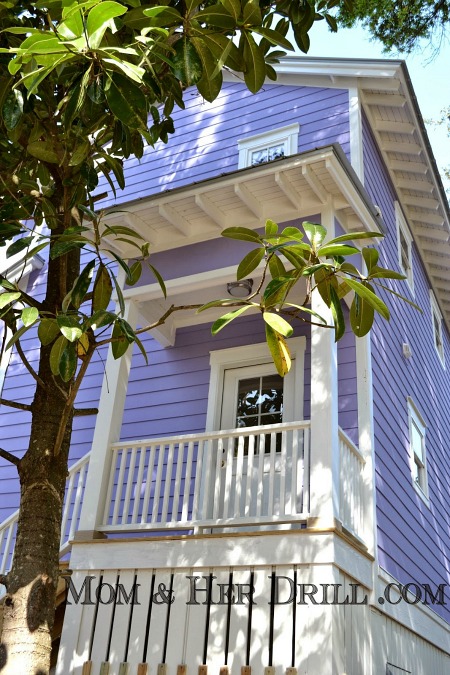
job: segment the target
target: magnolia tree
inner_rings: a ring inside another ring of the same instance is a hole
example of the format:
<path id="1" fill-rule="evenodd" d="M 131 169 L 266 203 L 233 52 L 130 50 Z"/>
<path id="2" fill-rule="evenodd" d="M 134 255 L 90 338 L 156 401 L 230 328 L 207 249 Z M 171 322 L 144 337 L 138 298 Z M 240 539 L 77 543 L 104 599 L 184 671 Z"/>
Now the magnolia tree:
<path id="1" fill-rule="evenodd" d="M 6 588 L 0 654 L 0 669 L 5 673 L 48 673 L 56 588 L 58 579 L 61 519 L 73 418 L 87 412 L 76 408 L 76 395 L 98 347 L 110 342 L 114 356 L 119 359 L 134 342 L 142 349 L 138 333 L 123 318 L 124 304 L 115 269 L 122 267 L 128 284 L 136 283 L 144 265 L 149 265 L 165 294 L 164 282 L 149 261 L 149 246 L 130 227 L 107 225 L 96 210 L 99 176 L 112 194 L 125 186 L 124 161 L 129 157 L 141 157 L 145 149 L 175 132 L 171 116 L 174 106 L 182 107 L 185 88 L 193 85 L 208 102 L 220 93 L 224 67 L 240 74 L 251 93 L 259 90 L 267 78 L 275 79 L 274 63 L 291 45 L 286 36 L 290 25 L 299 48 L 308 49 L 308 32 L 315 20 L 325 19 L 333 30 L 336 26 L 329 11 L 337 2 L 226 0 L 207 2 L 168 0 L 143 4 L 138 0 L 42 0 L 38 2 L 0 1 L 0 244 L 6 247 L 6 257 L 22 254 L 24 263 L 40 252 L 47 255 L 45 297 L 33 297 L 5 276 L 0 277 L 0 318 L 4 325 L 2 349 L 14 348 L 35 383 L 31 404 L 1 399 L 1 404 L 27 410 L 32 418 L 28 448 L 21 458 L 4 448 L 0 455 L 17 468 L 21 492 L 20 511 L 14 557 L 10 571 L 0 581 Z M 344 324 L 340 299 L 352 291 L 351 328 L 360 336 L 371 328 L 375 310 L 388 319 L 388 309 L 375 293 L 375 286 L 383 277 L 400 278 L 397 273 L 379 268 L 375 248 L 362 249 L 367 277 L 344 259 L 357 250 L 349 241 L 379 235 L 355 234 L 324 243 L 325 231 L 320 225 L 306 224 L 303 231 L 290 227 L 279 232 L 276 224 L 268 220 L 264 236 L 239 226 L 224 232 L 225 236 L 253 242 L 256 246 L 239 264 L 238 275 L 243 278 L 265 260 L 263 280 L 256 293 L 244 301 L 217 300 L 211 304 L 225 306 L 225 315 L 213 325 L 213 333 L 250 308 L 260 308 L 265 322 L 268 344 L 280 374 L 289 370 L 288 338 L 297 319 L 327 324 L 308 308 L 311 293 L 318 291 L 333 314 L 336 340 L 343 336 Z M 30 363 L 21 345 L 23 334 L 34 329 L 40 346 L 36 368 Z M 306 276 L 308 291 L 302 306 L 290 303 L 290 288 Z M 117 255 L 117 238 L 134 247 L 136 254 L 132 265 Z M 114 286 L 118 299 L 116 312 L 109 308 Z M 180 308 L 172 306 L 156 325 Z"/>

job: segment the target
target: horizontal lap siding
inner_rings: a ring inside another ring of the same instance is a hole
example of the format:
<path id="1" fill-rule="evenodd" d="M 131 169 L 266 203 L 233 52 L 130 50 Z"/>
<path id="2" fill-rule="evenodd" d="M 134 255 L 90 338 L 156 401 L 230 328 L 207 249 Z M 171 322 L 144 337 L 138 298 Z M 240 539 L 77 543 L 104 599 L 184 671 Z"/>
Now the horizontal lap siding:
<path id="1" fill-rule="evenodd" d="M 29 440 L 31 417 L 29 412 L 2 406 L 0 422 L 0 446 L 18 456 L 22 456 L 27 449 Z M 34 392 L 34 381 L 14 350 L 8 367 L 2 394 L 3 398 L 24 403 L 31 403 Z M 19 507 L 19 486 L 16 469 L 11 464 L 0 458 L 0 523 Z M 76 401 L 78 407 L 97 407 L 104 370 L 106 350 L 102 349 L 101 358 L 97 355 L 91 364 Z M 78 417 L 74 421 L 69 461 L 69 466 L 90 451 L 96 415 Z M 21 344 L 32 366 L 38 369 L 39 345 L 35 331 L 31 329 L 22 336 Z M 31 273 L 27 291 L 39 300 L 44 298 L 46 266 L 39 273 Z"/>
<path id="2" fill-rule="evenodd" d="M 162 349 L 148 334 L 142 338 L 149 357 L 149 364 L 145 365 L 142 355 L 134 352 L 121 436 L 125 440 L 204 432 L 205 427 L 210 374 L 210 351 L 265 342 L 263 320 L 258 315 L 235 320 L 216 336 L 211 337 L 210 323 L 178 330 L 175 347 Z M 301 419 L 309 414 L 309 398 L 310 364 L 308 339 L 305 357 L 305 402 L 304 410 L 296 416 Z"/>
<path id="3" fill-rule="evenodd" d="M 392 287 L 416 302 L 423 310 L 423 315 L 385 292 L 382 296 L 391 309 L 392 320 L 387 323 L 377 317 L 372 337 L 374 413 L 376 464 L 378 546 L 379 564 L 404 584 L 410 581 L 431 584 L 433 588 L 441 583 L 450 583 L 450 384 L 447 372 L 442 366 L 434 346 L 429 295 L 429 282 L 416 248 L 413 248 L 413 264 L 415 295 L 413 299 L 406 283 L 395 282 Z M 394 206 L 396 193 L 386 174 L 385 168 L 366 123 L 364 128 L 365 174 L 366 187 L 374 202 L 380 206 L 388 233 L 380 248 L 382 263 L 398 271 L 398 261 Z M 407 395 L 412 398 L 426 422 L 426 444 L 430 508 L 425 504 L 413 487 L 409 459 L 409 438 L 407 404 Z M 444 342 L 447 369 L 450 365 L 450 347 L 448 333 L 444 330 Z M 401 350 L 404 342 L 410 345 L 413 356 L 406 360 Z M 450 609 L 436 606 L 433 608 L 450 621 Z"/>
<path id="4" fill-rule="evenodd" d="M 236 170 L 238 166 L 238 140 L 249 136 L 295 123 L 300 123 L 298 152 L 302 152 L 335 142 L 340 143 L 349 156 L 348 90 L 344 90 L 278 85 L 267 85 L 258 94 L 253 95 L 240 83 L 226 83 L 219 97 L 211 104 L 189 90 L 185 95 L 186 110 L 176 109 L 173 114 L 176 132 L 169 139 L 168 144 L 158 143 L 154 149 L 148 147 L 141 161 L 134 159 L 126 162 L 126 189 L 118 193 L 116 202 L 121 203 L 179 187 Z M 104 203 L 114 203 L 113 195 Z"/>

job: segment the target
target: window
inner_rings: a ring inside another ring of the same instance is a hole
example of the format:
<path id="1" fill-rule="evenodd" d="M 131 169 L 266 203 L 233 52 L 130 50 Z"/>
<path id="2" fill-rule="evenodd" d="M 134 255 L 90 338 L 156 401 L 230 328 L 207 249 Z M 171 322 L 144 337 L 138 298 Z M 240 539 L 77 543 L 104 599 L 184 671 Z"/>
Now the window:
<path id="1" fill-rule="evenodd" d="M 291 125 L 243 139 L 238 141 L 239 153 L 239 168 L 243 168 L 257 165 L 297 153 L 298 147 L 298 143 L 299 125 L 296 123 Z"/>
<path id="2" fill-rule="evenodd" d="M 410 461 L 413 483 L 421 497 L 428 501 L 428 489 L 426 460 L 425 435 L 426 429 L 425 424 L 420 414 L 411 399 L 408 398 L 409 435 L 410 441 Z"/>
<path id="3" fill-rule="evenodd" d="M 435 347 L 440 359 L 443 366 L 445 366 L 444 347 L 443 341 L 442 320 L 442 316 L 440 310 L 433 292 L 430 289 L 431 312 L 432 318 L 433 338 Z"/>
<path id="4" fill-rule="evenodd" d="M 395 206 L 398 246 L 398 253 L 399 265 L 402 272 L 407 278 L 407 282 L 412 292 L 414 292 L 412 258 L 412 236 L 410 232 L 405 218 L 397 201 Z"/>

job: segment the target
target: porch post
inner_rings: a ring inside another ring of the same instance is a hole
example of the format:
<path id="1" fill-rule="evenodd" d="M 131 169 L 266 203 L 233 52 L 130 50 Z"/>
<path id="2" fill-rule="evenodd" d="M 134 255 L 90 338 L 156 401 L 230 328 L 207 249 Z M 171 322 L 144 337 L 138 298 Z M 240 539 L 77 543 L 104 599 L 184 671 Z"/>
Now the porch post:
<path id="1" fill-rule="evenodd" d="M 317 527 L 333 527 L 339 515 L 339 457 L 337 351 L 333 329 L 312 325 L 311 330 L 311 444 L 310 475 L 310 515 L 309 524 Z M 318 293 L 314 291 L 312 299 L 312 309 L 325 319 L 329 325 L 333 323 L 331 313 Z M 327 229 L 327 239 L 334 238 L 334 209 L 329 205 L 322 213 L 322 223 Z"/>
<path id="2" fill-rule="evenodd" d="M 110 344 L 107 358 L 93 440 L 86 485 L 78 530 L 76 538 L 83 539 L 94 537 L 97 527 L 101 524 L 111 465 L 111 444 L 119 440 L 132 357 L 132 347 L 130 347 L 122 358 L 115 360 L 112 354 L 112 349 Z M 139 314 L 136 303 L 128 299 L 125 303 L 125 312 L 124 319 L 135 329 Z"/>

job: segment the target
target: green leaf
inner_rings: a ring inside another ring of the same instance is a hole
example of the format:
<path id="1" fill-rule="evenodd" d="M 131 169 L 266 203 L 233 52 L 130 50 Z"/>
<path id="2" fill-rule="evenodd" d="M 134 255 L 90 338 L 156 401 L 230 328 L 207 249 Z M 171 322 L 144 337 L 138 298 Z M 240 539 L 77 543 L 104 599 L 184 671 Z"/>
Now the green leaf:
<path id="1" fill-rule="evenodd" d="M 6 351 L 21 338 L 22 335 L 29 330 L 30 326 L 22 326 L 18 331 L 13 334 L 13 335 L 7 343 L 5 347 L 5 351 Z"/>
<path id="2" fill-rule="evenodd" d="M 270 273 L 273 279 L 287 275 L 286 274 L 286 270 L 282 262 L 278 256 L 274 253 L 270 255 L 268 262 Z"/>
<path id="3" fill-rule="evenodd" d="M 358 270 L 355 266 L 350 263 L 346 262 L 344 262 L 344 263 L 340 265 L 339 270 L 343 272 L 357 276 L 361 276 Z"/>
<path id="4" fill-rule="evenodd" d="M 372 269 L 372 268 L 376 266 L 378 262 L 379 256 L 379 252 L 374 248 L 370 248 L 366 247 L 362 249 L 362 255 L 367 267 L 369 275 Z"/>
<path id="5" fill-rule="evenodd" d="M 22 293 L 18 292 L 7 292 L 5 293 L 1 293 L 0 296 L 0 309 L 2 309 L 9 304 L 14 302 L 20 298 Z"/>
<path id="6" fill-rule="evenodd" d="M 330 245 L 338 243 L 345 241 L 352 241 L 362 239 L 382 237 L 385 235 L 375 232 L 357 232 L 353 233 L 339 236 L 328 241 L 327 244 Z"/>
<path id="7" fill-rule="evenodd" d="M 76 373 L 77 363 L 77 351 L 75 345 L 69 342 L 65 346 L 65 347 L 60 356 L 59 367 L 59 374 L 64 382 L 69 382 Z"/>
<path id="8" fill-rule="evenodd" d="M 241 5 L 240 0 L 221 0 L 221 4 L 226 8 L 229 14 L 233 16 L 234 20 L 237 21 L 240 16 L 241 12 Z"/>
<path id="9" fill-rule="evenodd" d="M 287 302 L 282 306 L 287 307 L 291 307 L 295 308 L 312 316 L 317 319 L 327 327 L 327 323 L 326 319 L 314 311 L 307 307 Z"/>
<path id="10" fill-rule="evenodd" d="M 357 295 L 364 300 L 378 312 L 387 320 L 389 320 L 390 316 L 389 310 L 383 301 L 364 284 L 352 279 L 346 279 L 346 282 L 351 289 L 354 290 Z"/>
<path id="11" fill-rule="evenodd" d="M 133 129 L 147 128 L 147 100 L 145 95 L 138 86 L 123 75 L 119 73 L 114 73 L 109 75 L 107 84 L 105 88 L 105 94 L 108 105 L 112 113 L 125 125 Z M 109 157 L 109 162 L 114 158 Z"/>
<path id="12" fill-rule="evenodd" d="M 209 302 L 205 304 L 196 310 L 196 314 L 206 310 L 210 308 L 220 307 L 224 307 L 230 305 L 236 305 L 236 298 L 228 298 L 224 299 L 214 300 Z M 259 306 L 258 304 L 254 306 Z"/>
<path id="13" fill-rule="evenodd" d="M 126 13 L 127 8 L 119 3 L 108 0 L 103 0 L 91 9 L 88 16 L 86 27 L 90 49 L 96 49 L 99 47 L 105 32 L 110 25 L 110 21 L 115 17 L 120 16 Z"/>
<path id="14" fill-rule="evenodd" d="M 55 259 L 63 255 L 76 248 L 82 248 L 86 243 L 90 243 L 88 239 L 83 238 L 70 241 L 56 241 L 51 245 L 50 254 L 51 259 Z"/>
<path id="15" fill-rule="evenodd" d="M 134 286 L 138 282 L 141 277 L 142 271 L 142 264 L 140 260 L 136 260 L 130 267 L 130 276 L 126 278 L 128 286 Z"/>
<path id="16" fill-rule="evenodd" d="M 33 236 L 26 236 L 28 237 L 23 237 L 15 241 L 7 248 L 6 253 L 6 258 L 10 258 L 26 248 L 28 248 L 33 241 Z"/>
<path id="17" fill-rule="evenodd" d="M 245 68 L 244 75 L 245 84 L 252 94 L 259 91 L 264 84 L 266 71 L 264 56 L 262 52 L 250 32 L 243 30 L 241 34 L 243 42 L 243 55 Z"/>
<path id="18" fill-rule="evenodd" d="M 258 0 L 247 0 L 244 6 L 243 11 L 243 23 L 248 24 L 254 26 L 260 26 L 262 19 L 261 12 Z"/>
<path id="19" fill-rule="evenodd" d="M 3 105 L 2 112 L 3 119 L 6 129 L 11 130 L 15 129 L 21 119 L 23 112 L 23 95 L 19 89 L 13 89 L 6 98 Z"/>
<path id="20" fill-rule="evenodd" d="M 256 242 L 261 244 L 263 241 L 259 234 L 256 232 L 247 228 L 241 227 L 231 227 L 226 229 L 221 232 L 222 236 L 229 238 L 246 241 Z"/>
<path id="21" fill-rule="evenodd" d="M 165 298 L 167 297 L 167 292 L 165 284 L 163 279 L 159 272 L 158 272 L 154 266 L 149 263 L 148 262 L 148 266 L 151 271 L 155 277 L 156 278 Z"/>
<path id="22" fill-rule="evenodd" d="M 92 279 L 93 273 L 95 266 L 95 259 L 89 262 L 76 280 L 73 286 L 71 296 L 71 301 L 74 307 L 78 309 L 82 303 L 82 302 L 85 297 L 90 285 Z"/>
<path id="23" fill-rule="evenodd" d="M 68 343 L 67 339 L 62 335 L 53 344 L 50 354 L 50 367 L 52 372 L 54 376 L 58 376 L 60 371 L 60 363 L 62 355 Z"/>
<path id="24" fill-rule="evenodd" d="M 277 235 L 278 231 L 278 224 L 276 223 L 272 220 L 268 219 L 265 224 L 265 236 L 268 237 Z"/>
<path id="25" fill-rule="evenodd" d="M 237 270 L 237 279 L 240 280 L 245 278 L 258 267 L 259 264 L 264 257 L 265 253 L 265 248 L 258 248 L 248 253 L 243 259 L 240 263 Z"/>
<path id="26" fill-rule="evenodd" d="M 255 26 L 252 29 L 252 31 L 263 36 L 271 43 L 275 45 L 280 46 L 289 51 L 293 51 L 294 49 L 293 45 L 283 36 L 278 32 L 274 30 L 265 27 Z"/>
<path id="27" fill-rule="evenodd" d="M 224 29 L 233 30 L 236 26 L 236 20 L 223 5 L 219 4 L 208 6 L 207 8 L 196 13 L 194 17 L 195 21 L 204 22 L 211 26 Z"/>
<path id="28" fill-rule="evenodd" d="M 117 359 L 124 355 L 128 348 L 130 343 L 126 338 L 121 326 L 118 322 L 114 326 L 112 334 L 112 339 L 111 346 L 114 359 L 118 360 Z"/>
<path id="29" fill-rule="evenodd" d="M 340 300 L 333 286 L 330 286 L 330 298 L 331 302 L 330 307 L 332 314 L 334 322 L 335 330 L 335 342 L 339 341 L 343 336 L 345 332 L 345 321 Z"/>
<path id="30" fill-rule="evenodd" d="M 302 223 L 303 228 L 306 233 L 311 244 L 314 249 L 320 247 L 327 233 L 326 228 L 319 224 L 316 224 L 306 221 Z"/>
<path id="31" fill-rule="evenodd" d="M 291 359 L 289 350 L 286 342 L 283 336 L 276 331 L 267 323 L 265 325 L 266 339 L 274 364 L 280 376 L 283 377 L 289 372 L 291 365 Z"/>
<path id="32" fill-rule="evenodd" d="M 184 36 L 176 42 L 174 48 L 175 53 L 172 60 L 173 66 L 173 71 L 175 76 L 180 82 L 186 86 L 190 86 L 197 83 L 201 78 L 203 74 L 203 69 L 201 60 L 191 40 Z"/>
<path id="33" fill-rule="evenodd" d="M 374 308 L 362 298 L 355 294 L 350 311 L 350 322 L 352 330 L 357 337 L 363 337 L 369 332 L 373 324 L 374 318 Z"/>
<path id="34" fill-rule="evenodd" d="M 205 100 L 213 102 L 220 92 L 223 82 L 223 78 L 221 70 L 216 68 L 217 62 L 212 53 L 208 48 L 203 40 L 192 36 L 192 41 L 202 64 L 202 76 L 197 83 L 198 90 Z"/>
<path id="35" fill-rule="evenodd" d="M 110 275 L 106 266 L 102 263 L 100 263 L 94 282 L 93 292 L 92 309 L 94 313 L 100 310 L 106 310 L 110 301 L 113 289 Z"/>
<path id="36" fill-rule="evenodd" d="M 375 264 L 370 270 L 369 278 L 384 278 L 401 280 L 405 280 L 407 277 L 403 274 L 396 272 L 392 270 L 379 267 Z"/>
<path id="37" fill-rule="evenodd" d="M 59 315 L 56 320 L 59 327 L 60 331 L 65 338 L 70 342 L 74 342 L 80 338 L 83 332 L 76 317 L 72 316 L 64 315 Z"/>
<path id="38" fill-rule="evenodd" d="M 148 365 L 148 359 L 147 354 L 145 350 L 144 346 L 139 338 L 135 335 L 135 337 L 134 341 L 137 345 L 141 352 L 144 358 L 146 364 Z"/>
<path id="39" fill-rule="evenodd" d="M 345 255 L 354 255 L 355 253 L 359 253 L 359 250 L 353 246 L 346 246 L 343 244 L 326 244 L 317 250 L 317 255 L 324 258 L 330 258 L 334 256 Z"/>
<path id="40" fill-rule="evenodd" d="M 112 324 L 117 318 L 115 314 L 102 309 L 101 309 L 94 312 L 92 316 L 88 318 L 84 325 L 85 328 L 92 328 L 94 331 L 105 326 Z"/>
<path id="41" fill-rule="evenodd" d="M 290 337 L 293 333 L 293 329 L 291 325 L 282 317 L 279 314 L 265 311 L 267 312 L 263 312 L 263 318 L 266 323 L 270 326 L 278 333 L 286 337 Z"/>
<path id="42" fill-rule="evenodd" d="M 21 316 L 21 320 L 24 326 L 28 327 L 32 325 L 37 321 L 39 317 L 39 313 L 37 308 L 33 307 L 25 307 L 22 311 Z"/>
<path id="43" fill-rule="evenodd" d="M 289 239 L 301 242 L 304 236 L 302 232 L 296 227 L 289 226 L 283 229 L 281 234 L 285 237 L 289 238 Z"/>
<path id="44" fill-rule="evenodd" d="M 55 164 L 59 164 L 59 158 L 56 152 L 52 143 L 48 141 L 41 141 L 37 140 L 39 141 L 34 141 L 28 144 L 27 148 L 27 152 L 31 155 L 39 160 L 50 163 Z"/>
<path id="45" fill-rule="evenodd" d="M 263 294 L 264 305 L 267 307 L 281 303 L 284 299 L 290 287 L 295 283 L 291 277 L 283 277 L 281 278 L 276 278 L 268 283 Z"/>
<path id="46" fill-rule="evenodd" d="M 375 281 L 374 284 L 375 285 L 383 289 L 399 298 L 403 301 L 410 305 L 415 309 L 422 313 L 424 313 L 423 312 L 422 308 L 404 296 L 398 293 L 392 289 L 383 285 L 378 282 Z"/>
<path id="47" fill-rule="evenodd" d="M 119 283 L 115 275 L 112 276 L 117 295 L 117 299 L 119 304 L 120 310 L 120 312 L 123 316 L 125 313 L 125 303 L 123 293 Z"/>
<path id="48" fill-rule="evenodd" d="M 227 325 L 236 318 L 246 311 L 253 307 L 253 304 L 247 304 L 243 306 L 224 315 L 218 319 L 214 322 L 211 329 L 212 335 L 215 335 Z"/>
<path id="49" fill-rule="evenodd" d="M 51 319 L 45 318 L 41 320 L 38 329 L 38 337 L 42 345 L 46 346 L 50 344 L 60 334 L 60 330 L 56 319 Z"/>

